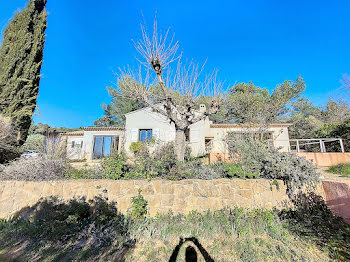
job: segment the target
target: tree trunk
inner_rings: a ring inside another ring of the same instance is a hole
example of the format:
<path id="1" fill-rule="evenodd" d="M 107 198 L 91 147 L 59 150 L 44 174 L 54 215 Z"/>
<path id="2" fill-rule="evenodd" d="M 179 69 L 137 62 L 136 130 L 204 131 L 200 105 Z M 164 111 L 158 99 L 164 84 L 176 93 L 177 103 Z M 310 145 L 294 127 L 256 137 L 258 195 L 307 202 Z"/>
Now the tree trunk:
<path id="1" fill-rule="evenodd" d="M 175 152 L 178 161 L 184 161 L 185 147 L 185 131 L 181 130 L 176 130 L 175 143 Z"/>

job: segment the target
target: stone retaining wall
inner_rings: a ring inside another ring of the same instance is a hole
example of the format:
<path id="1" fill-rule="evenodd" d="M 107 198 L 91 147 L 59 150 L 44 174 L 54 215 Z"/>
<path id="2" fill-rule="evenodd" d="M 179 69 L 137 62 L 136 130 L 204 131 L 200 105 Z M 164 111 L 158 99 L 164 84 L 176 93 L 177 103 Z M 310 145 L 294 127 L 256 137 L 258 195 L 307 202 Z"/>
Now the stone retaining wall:
<path id="1" fill-rule="evenodd" d="M 70 180 L 37 182 L 19 181 L 0 181 L 0 218 L 7 218 L 23 208 L 35 204 L 39 199 L 51 196 L 55 196 L 67 200 L 77 197 L 86 197 L 88 200 L 98 196 L 108 197 L 108 201 L 116 201 L 119 211 L 125 213 L 130 206 L 131 197 L 137 195 L 139 187 L 142 191 L 142 194 L 149 203 L 149 210 L 151 215 L 167 212 L 171 210 L 175 213 L 186 213 L 192 210 L 202 211 L 207 209 L 216 210 L 227 206 L 230 207 L 236 206 L 248 208 L 255 208 L 259 207 L 272 208 L 273 206 L 280 207 L 288 200 L 286 193 L 286 188 L 282 181 L 278 181 L 279 189 L 277 190 L 276 185 L 271 185 L 269 180 L 261 179 L 252 180 L 232 179 L 218 179 L 214 180 L 185 180 L 179 181 L 157 180 L 148 181 L 144 180 Z"/>

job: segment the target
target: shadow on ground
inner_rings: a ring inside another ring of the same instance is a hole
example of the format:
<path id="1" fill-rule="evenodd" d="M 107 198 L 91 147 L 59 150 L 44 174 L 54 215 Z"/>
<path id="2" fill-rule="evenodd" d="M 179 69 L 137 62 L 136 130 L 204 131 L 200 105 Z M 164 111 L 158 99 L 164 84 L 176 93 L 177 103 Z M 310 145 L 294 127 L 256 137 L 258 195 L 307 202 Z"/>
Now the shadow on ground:
<path id="1" fill-rule="evenodd" d="M 345 222 L 342 218 L 335 216 L 325 203 L 323 198 L 313 193 L 306 194 L 300 193 L 294 201 L 295 206 L 295 210 L 285 209 L 280 212 L 279 215 L 282 220 L 286 222 L 286 225 L 291 232 L 303 238 L 310 240 L 318 245 L 320 249 L 324 250 L 329 253 L 329 254 L 332 259 L 344 261 L 350 261 L 350 225 Z"/>
<path id="2" fill-rule="evenodd" d="M 126 253 L 134 246 L 135 241 L 130 238 L 128 229 L 130 221 L 124 216 L 117 213 L 116 207 L 116 203 L 108 203 L 100 197 L 88 202 L 83 199 L 76 199 L 72 200 L 68 203 L 64 203 L 56 198 L 41 200 L 31 207 L 24 208 L 20 211 L 9 221 L 0 221 L 0 261 L 80 261 L 94 261 L 98 259 L 102 259 L 108 261 L 124 261 Z"/>
<path id="3" fill-rule="evenodd" d="M 341 218 L 334 216 L 321 197 L 314 194 L 299 194 L 294 203 L 296 208 L 279 211 L 253 210 L 247 212 L 242 209 L 236 208 L 202 214 L 195 213 L 184 216 L 176 216 L 171 214 L 156 218 L 143 218 L 137 221 L 118 213 L 116 203 L 109 203 L 100 197 L 90 201 L 83 199 L 74 199 L 67 203 L 55 198 L 43 199 L 33 206 L 24 208 L 8 221 L 0 220 L 0 261 L 124 261 L 136 251 L 136 242 L 143 238 L 146 244 L 151 244 L 151 240 L 159 241 L 166 246 L 173 231 L 176 237 L 187 232 L 197 231 L 196 237 L 182 238 L 177 246 L 169 246 L 169 251 L 163 252 L 163 259 L 158 258 L 158 253 L 152 256 L 153 261 L 176 261 L 182 244 L 186 242 L 185 259 L 192 262 L 202 257 L 207 261 L 214 261 L 222 251 L 231 248 L 234 254 L 242 250 L 242 255 L 237 257 L 237 261 L 251 261 L 251 257 L 270 259 L 285 258 L 287 252 L 291 262 L 296 255 L 289 252 L 292 240 L 294 251 L 302 257 L 305 252 L 305 243 L 311 243 L 323 256 L 335 260 L 350 261 L 350 225 L 346 224 Z M 247 252 L 263 241 L 263 236 L 267 239 L 266 248 L 278 247 L 281 254 L 265 253 L 268 249 L 260 251 L 263 256 L 254 255 L 246 256 Z M 224 241 L 203 246 L 198 239 L 206 239 L 209 232 L 213 236 L 219 233 L 222 240 L 231 237 L 232 241 L 225 244 Z M 140 245 L 138 251 L 141 255 L 145 252 Z M 155 248 L 151 246 L 150 255 Z M 244 243 L 250 247 L 245 249 Z M 260 242 L 256 242 L 258 237 Z"/>

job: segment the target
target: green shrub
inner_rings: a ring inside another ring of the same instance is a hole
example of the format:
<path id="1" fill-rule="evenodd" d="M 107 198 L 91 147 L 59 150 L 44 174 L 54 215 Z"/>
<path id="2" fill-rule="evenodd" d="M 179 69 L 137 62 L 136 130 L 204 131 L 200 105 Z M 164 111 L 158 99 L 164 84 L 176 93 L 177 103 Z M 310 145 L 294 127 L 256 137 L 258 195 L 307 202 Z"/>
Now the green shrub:
<path id="1" fill-rule="evenodd" d="M 161 146 L 155 149 L 153 153 L 150 153 L 147 144 L 143 144 L 139 151 L 135 154 L 134 165 L 130 166 L 129 171 L 125 174 L 125 178 L 132 179 L 146 178 L 148 179 L 156 177 L 166 177 L 170 171 L 177 163 L 176 156 L 174 152 L 174 147 L 173 143 L 169 143 Z"/>
<path id="2" fill-rule="evenodd" d="M 303 158 L 291 153 L 286 153 L 280 152 L 276 149 L 261 141 L 253 139 L 249 137 L 238 138 L 236 137 L 230 137 L 228 144 L 229 151 L 231 155 L 236 157 L 238 156 L 242 164 L 242 169 L 247 172 L 254 173 L 252 174 L 259 173 L 261 177 L 272 179 L 280 179 L 284 181 L 287 186 L 287 192 L 289 196 L 293 196 L 298 190 L 306 187 L 304 186 L 313 188 L 319 180 L 319 174 L 318 174 L 315 166 L 310 162 Z"/>
<path id="3" fill-rule="evenodd" d="M 32 224 L 28 232 L 33 237 L 38 237 L 51 240 L 62 240 L 77 233 L 85 228 L 89 224 L 93 223 L 97 227 L 105 225 L 114 220 L 117 215 L 117 211 L 115 203 L 108 203 L 103 199 L 99 197 L 96 197 L 88 202 L 83 199 L 72 199 L 68 204 L 59 199 L 52 196 L 51 198 L 45 199 L 38 203 L 36 210 L 32 219 Z"/>
<path id="4" fill-rule="evenodd" d="M 143 218 L 147 215 L 148 211 L 147 212 L 148 201 L 144 199 L 144 198 L 141 193 L 142 191 L 140 188 L 138 191 L 138 195 L 131 198 L 131 208 L 129 208 L 128 212 L 131 217 L 135 219 L 138 219 Z"/>
<path id="5" fill-rule="evenodd" d="M 314 135 L 315 137 L 336 138 L 341 138 L 343 139 L 344 147 L 345 151 L 348 152 L 350 151 L 350 119 L 348 119 L 341 123 L 330 123 L 326 124 L 316 131 Z M 340 152 L 340 146 L 338 141 L 333 142 L 327 143 L 327 151 Z"/>
<path id="6" fill-rule="evenodd" d="M 328 172 L 329 172 L 333 173 L 338 174 L 345 177 L 350 177 L 350 164 L 340 164 L 338 165 L 329 167 Z"/>
<path id="7" fill-rule="evenodd" d="M 43 149 L 45 136 L 40 134 L 32 134 L 28 136 L 25 142 L 22 147 L 22 150 L 33 150 L 39 152 L 43 152 Z"/>
<path id="8" fill-rule="evenodd" d="M 1 230 L 7 226 L 9 222 L 7 220 L 0 218 L 0 230 Z"/>
<path id="9" fill-rule="evenodd" d="M 185 161 L 187 161 L 191 160 L 192 156 L 191 157 L 192 149 L 189 145 L 187 145 L 185 146 L 185 150 L 184 157 Z"/>
<path id="10" fill-rule="evenodd" d="M 114 220 L 117 216 L 117 212 L 116 203 L 114 202 L 109 203 L 104 199 L 100 197 L 95 197 L 94 199 L 89 201 L 90 207 L 90 219 L 95 222 L 96 226 L 102 226 L 108 224 L 109 222 Z"/>
<path id="11" fill-rule="evenodd" d="M 142 144 L 143 143 L 139 141 L 137 142 L 133 142 L 131 143 L 129 148 L 131 152 L 136 153 L 140 151 Z"/>
<path id="12" fill-rule="evenodd" d="M 110 156 L 103 158 L 101 162 L 101 167 L 103 174 L 103 178 L 116 179 L 121 179 L 127 170 L 126 158 L 124 154 L 114 154 Z"/>
<path id="13" fill-rule="evenodd" d="M 78 179 L 98 179 L 102 178 L 102 173 L 101 169 L 97 168 L 91 168 L 87 166 L 81 169 L 77 169 L 72 167 L 70 165 L 65 174 L 65 178 Z"/>
<path id="14" fill-rule="evenodd" d="M 244 170 L 241 163 L 225 163 L 224 165 L 224 169 L 226 173 L 229 178 L 233 177 L 244 178 L 255 178 L 259 177 L 259 173 L 255 171 L 254 173 L 247 171 Z"/>
<path id="15" fill-rule="evenodd" d="M 56 198 L 52 197 L 53 198 L 45 199 L 39 203 L 39 207 L 33 218 L 33 226 L 30 232 L 33 237 L 39 237 L 46 239 L 59 240 L 68 235 L 71 235 L 79 231 L 84 225 L 89 216 L 90 209 L 89 204 L 84 201 L 76 200 L 72 200 L 67 204 Z"/>
<path id="16" fill-rule="evenodd" d="M 153 173 L 151 172 L 147 172 L 141 169 L 143 168 L 139 166 L 133 166 L 126 174 L 125 172 L 124 178 L 127 179 L 151 179 Z"/>

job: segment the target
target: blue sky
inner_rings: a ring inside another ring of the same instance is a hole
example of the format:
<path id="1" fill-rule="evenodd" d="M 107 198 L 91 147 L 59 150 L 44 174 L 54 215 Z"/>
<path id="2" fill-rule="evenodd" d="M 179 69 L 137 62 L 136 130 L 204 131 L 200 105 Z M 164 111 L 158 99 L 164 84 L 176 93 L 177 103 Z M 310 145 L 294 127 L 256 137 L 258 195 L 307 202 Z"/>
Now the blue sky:
<path id="1" fill-rule="evenodd" d="M 46 123 L 52 126 L 76 127 L 93 125 L 94 120 L 102 116 L 103 112 L 100 106 L 103 102 L 109 103 L 110 99 L 105 88 L 115 81 L 114 73 L 120 67 L 128 65 L 135 66 L 137 53 L 132 44 L 132 39 L 138 39 L 140 35 L 139 24 L 142 20 L 141 11 L 150 25 L 156 10 L 159 24 L 163 29 L 170 26 L 180 44 L 180 48 L 186 58 L 202 62 L 207 58 L 207 69 L 218 68 L 220 78 L 231 85 L 252 80 L 255 85 L 271 89 L 286 79 L 295 80 L 300 73 L 308 85 L 304 95 L 317 104 L 324 104 L 330 96 L 338 98 L 343 95 L 339 81 L 343 73 L 350 73 L 350 21 L 349 17 L 350 1 L 309 0 L 305 1 L 214 1 L 191 1 L 187 0 L 167 1 L 141 0 L 137 1 L 99 0 L 48 0 L 47 8 L 49 15 L 41 82 L 38 103 L 41 115 L 34 118 L 36 122 Z M 26 6 L 26 0 L 0 0 L 0 27 L 2 31 L 15 11 Z"/>

